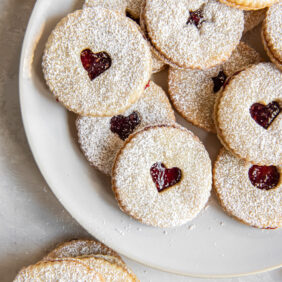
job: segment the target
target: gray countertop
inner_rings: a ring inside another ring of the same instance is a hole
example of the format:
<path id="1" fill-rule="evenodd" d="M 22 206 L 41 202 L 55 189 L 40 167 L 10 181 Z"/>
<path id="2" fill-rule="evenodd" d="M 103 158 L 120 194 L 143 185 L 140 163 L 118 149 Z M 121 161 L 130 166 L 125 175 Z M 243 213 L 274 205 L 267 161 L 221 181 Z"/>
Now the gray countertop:
<path id="1" fill-rule="evenodd" d="M 67 212 L 48 188 L 35 163 L 27 143 L 21 119 L 18 92 L 18 70 L 21 46 L 25 31 L 35 0 L 0 0 L 0 146 L 0 277 L 2 282 L 11 281 L 22 266 L 34 263 L 40 259 L 47 251 L 60 242 L 74 238 L 91 237 Z M 125 259 L 140 279 L 142 281 L 216 281 L 176 276 L 154 270 L 129 260 Z M 227 279 L 224 281 L 237 282 L 282 281 L 282 269 L 254 276 L 240 278 Z"/>

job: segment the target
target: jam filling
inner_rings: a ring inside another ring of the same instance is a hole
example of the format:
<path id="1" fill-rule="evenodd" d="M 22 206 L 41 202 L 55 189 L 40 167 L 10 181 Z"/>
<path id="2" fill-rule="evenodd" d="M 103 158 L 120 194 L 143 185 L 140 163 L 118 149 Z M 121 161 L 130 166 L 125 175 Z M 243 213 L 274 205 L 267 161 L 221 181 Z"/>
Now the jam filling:
<path id="1" fill-rule="evenodd" d="M 188 19 L 186 23 L 187 24 L 193 24 L 199 29 L 204 21 L 203 14 L 203 10 L 201 9 L 199 9 L 195 11 L 189 11 L 190 14 Z"/>
<path id="2" fill-rule="evenodd" d="M 81 56 L 81 61 L 84 68 L 88 73 L 90 80 L 93 80 L 101 74 L 111 67 L 112 62 L 111 58 L 106 52 L 102 52 L 94 53 L 89 49 L 86 49 L 81 52 L 80 58 Z"/>
<path id="3" fill-rule="evenodd" d="M 261 126 L 266 129 L 269 127 L 274 120 L 279 114 L 281 110 L 279 105 L 276 101 L 269 103 L 268 105 L 264 105 L 259 103 L 255 103 L 251 106 L 250 111 L 251 117 Z"/>
<path id="4" fill-rule="evenodd" d="M 154 182 L 159 193 L 170 187 L 176 184 L 180 181 L 182 177 L 182 173 L 180 169 L 176 167 L 171 168 L 167 169 L 163 163 L 159 162 L 153 164 L 150 170 L 151 175 Z"/>
<path id="5" fill-rule="evenodd" d="M 214 85 L 213 89 L 214 93 L 218 92 L 224 84 L 227 78 L 227 77 L 223 71 L 220 71 L 216 77 L 212 77 L 212 78 Z"/>
<path id="6" fill-rule="evenodd" d="M 249 170 L 248 175 L 249 173 L 249 178 L 253 186 L 254 186 L 259 189 L 265 190 L 269 190 L 274 188 L 278 185 L 280 177 L 280 174 L 276 166 L 263 166 L 253 165 Z"/>
<path id="7" fill-rule="evenodd" d="M 131 133 L 133 133 L 134 129 L 140 124 L 141 120 L 137 112 L 133 112 L 128 116 L 126 117 L 122 115 L 113 116 L 110 121 L 110 129 L 113 133 L 118 134 L 118 135 L 122 141 L 128 138 Z"/>

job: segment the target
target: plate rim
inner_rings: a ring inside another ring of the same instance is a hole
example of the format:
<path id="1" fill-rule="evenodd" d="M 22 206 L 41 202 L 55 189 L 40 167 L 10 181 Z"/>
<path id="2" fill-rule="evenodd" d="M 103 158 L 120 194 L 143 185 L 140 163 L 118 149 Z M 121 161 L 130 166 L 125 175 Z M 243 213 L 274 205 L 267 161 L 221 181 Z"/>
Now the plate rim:
<path id="1" fill-rule="evenodd" d="M 19 94 L 20 108 L 21 116 L 25 133 L 31 153 L 38 168 L 42 176 L 48 185 L 53 194 L 55 195 L 58 200 L 73 218 L 91 235 L 101 241 L 105 240 L 98 235 L 100 234 L 94 234 L 93 230 L 84 222 L 83 218 L 78 215 L 73 213 L 71 208 L 58 193 L 58 189 L 53 188 L 52 182 L 49 177 L 43 165 L 40 161 L 34 145 L 32 139 L 27 116 L 26 112 L 23 106 L 23 98 L 24 94 L 23 86 L 25 78 L 23 74 L 24 72 L 24 65 L 25 59 L 28 54 L 28 49 L 30 41 L 28 40 L 33 26 L 33 22 L 38 10 L 42 4 L 41 3 L 45 0 L 37 0 L 33 8 L 31 15 L 29 19 L 21 49 L 20 57 L 19 72 Z M 230 278 L 241 277 L 258 274 L 276 269 L 282 267 L 282 263 L 273 266 L 255 270 L 250 272 L 227 274 L 199 274 L 174 271 L 171 269 L 166 269 L 162 268 L 158 265 L 150 264 L 150 265 L 134 256 L 128 254 L 126 251 L 122 250 L 116 246 L 112 247 L 110 242 L 108 245 L 126 257 L 142 265 L 168 273 L 189 277 L 202 278 Z"/>

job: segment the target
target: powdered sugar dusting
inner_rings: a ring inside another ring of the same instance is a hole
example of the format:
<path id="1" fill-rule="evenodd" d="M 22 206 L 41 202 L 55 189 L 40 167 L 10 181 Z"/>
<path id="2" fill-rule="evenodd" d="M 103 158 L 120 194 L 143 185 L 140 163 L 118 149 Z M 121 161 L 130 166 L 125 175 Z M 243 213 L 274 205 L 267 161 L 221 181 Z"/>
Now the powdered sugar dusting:
<path id="1" fill-rule="evenodd" d="M 187 130 L 179 127 L 160 126 L 146 128 L 144 131 L 139 132 L 130 138 L 117 157 L 113 172 L 113 189 L 121 209 L 136 219 L 146 224 L 161 227 L 170 227 L 183 224 L 192 219 L 198 214 L 205 205 L 210 195 L 211 183 L 211 162 L 207 152 L 196 136 Z M 158 192 L 150 174 L 150 167 L 157 162 L 162 162 L 167 168 L 178 167 L 182 172 L 182 178 L 180 182 L 162 192 Z"/>
<path id="2" fill-rule="evenodd" d="M 96 118 L 84 117 L 79 117 L 76 122 L 78 133 L 78 140 L 85 155 L 91 164 L 103 172 L 110 175 L 115 156 L 124 143 L 124 141 L 120 139 L 118 135 L 110 131 L 110 123 L 111 117 Z M 134 130 L 136 131 L 150 125 L 166 123 L 174 123 L 175 119 L 173 111 L 164 91 L 158 86 L 154 82 L 150 81 L 149 87 L 145 89 L 144 93 L 139 101 L 124 113 L 125 117 L 129 115 L 133 112 L 137 112 L 141 121 L 140 125 Z"/>
<path id="3" fill-rule="evenodd" d="M 135 24 L 127 18 L 109 10 L 105 9 L 99 7 L 79 10 L 67 16 L 61 20 L 50 36 L 47 43 L 43 58 L 43 69 L 47 84 L 56 97 L 70 110 L 82 115 L 101 116 L 108 116 L 119 113 L 125 110 L 140 97 L 151 73 L 151 59 L 150 50 L 146 41 L 142 36 Z M 112 60 L 112 64 L 110 68 L 92 81 L 89 79 L 88 74 L 83 67 L 80 58 L 80 52 L 86 48 L 90 49 L 93 52 L 107 52 L 110 56 Z"/>
<path id="4" fill-rule="evenodd" d="M 105 255 L 114 256 L 120 259 L 121 259 L 119 255 L 111 249 L 105 245 L 97 241 L 91 240 L 72 240 L 72 241 L 64 243 L 60 245 L 46 256 L 42 259 L 45 260 L 51 260 L 57 258 L 76 257 L 86 255 L 101 254 Z"/>
<path id="5" fill-rule="evenodd" d="M 126 0 L 86 0 L 84 4 L 83 8 L 94 7 L 103 7 L 107 9 L 113 10 L 120 13 L 120 14 L 125 15 L 126 6 L 127 6 Z"/>
<path id="6" fill-rule="evenodd" d="M 250 114 L 250 107 L 255 103 L 261 103 L 266 105 L 271 102 L 276 101 L 281 102 L 282 98 L 282 74 L 272 63 L 260 63 L 240 73 L 233 78 L 223 91 L 218 103 L 217 112 L 217 121 L 220 132 L 220 136 L 225 144 L 240 157 L 256 164 L 274 165 L 282 163 L 282 148 L 281 144 L 282 136 L 282 113 L 279 114 L 267 130 L 254 121 Z"/>
<path id="7" fill-rule="evenodd" d="M 248 172 L 252 164 L 235 157 L 225 149 L 222 149 L 215 164 L 214 173 L 214 185 L 221 203 L 226 210 L 226 211 L 240 220 L 252 226 L 263 228 L 269 227 L 274 228 L 282 226 L 282 208 L 281 204 L 282 200 L 282 186 L 281 182 L 276 188 L 269 190 L 262 190 L 257 188 L 252 185 L 249 179 Z M 279 168 L 281 174 L 281 165 Z"/>
<path id="8" fill-rule="evenodd" d="M 165 0 L 151 0 L 146 2 L 145 13 L 145 21 L 149 36 L 155 48 L 169 60 L 181 67 L 205 69 L 216 65 L 228 59 L 232 52 L 236 47 L 241 37 L 244 25 L 244 18 L 241 10 L 231 8 L 214 0 L 194 0 L 190 1 L 182 0 L 177 1 Z M 189 16 L 189 11 L 194 11 L 202 8 L 204 21 L 199 29 L 194 24 L 186 24 Z"/>
<path id="9" fill-rule="evenodd" d="M 104 281 L 102 277 L 99 274 L 92 270 L 85 264 L 79 261 L 73 260 L 56 260 L 58 261 L 41 262 L 22 269 L 14 280 L 15 281 L 53 281 L 72 282 L 81 281 L 90 282 L 88 281 L 96 282 L 100 282 Z"/>
<path id="10" fill-rule="evenodd" d="M 92 269 L 93 269 L 102 275 L 106 282 L 116 282 L 123 281 L 127 282 L 132 281 L 136 281 L 136 280 L 132 275 L 127 272 L 127 270 L 120 266 L 114 263 L 110 263 L 110 262 L 102 258 L 88 257 L 82 257 L 78 259 L 80 260 L 86 264 Z"/>
<path id="11" fill-rule="evenodd" d="M 218 93 L 214 93 L 214 84 L 212 78 L 217 76 L 220 71 L 223 71 L 227 77 L 231 76 L 236 72 L 246 67 L 251 64 L 258 63 L 261 59 L 260 55 L 253 49 L 241 41 L 230 57 L 224 64 L 208 70 L 179 70 L 171 68 L 169 70 L 169 94 L 172 102 L 177 111 L 186 119 L 196 125 L 203 128 L 208 131 L 216 132 L 215 126 L 213 120 L 213 112 L 215 100 Z"/>

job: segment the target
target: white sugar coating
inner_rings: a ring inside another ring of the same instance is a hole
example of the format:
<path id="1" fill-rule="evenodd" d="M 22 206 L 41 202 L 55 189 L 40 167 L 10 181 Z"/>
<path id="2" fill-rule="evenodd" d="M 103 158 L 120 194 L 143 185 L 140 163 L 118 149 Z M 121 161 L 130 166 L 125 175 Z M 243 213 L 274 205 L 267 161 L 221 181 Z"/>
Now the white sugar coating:
<path id="1" fill-rule="evenodd" d="M 119 266 L 123 268 L 133 277 L 137 280 L 139 280 L 138 279 L 134 273 L 132 271 L 125 263 L 122 259 L 114 256 L 104 255 L 98 254 L 96 255 L 91 255 L 92 257 L 105 259 L 107 261 L 113 264 L 117 264 Z"/>
<path id="2" fill-rule="evenodd" d="M 50 260 L 60 258 L 75 257 L 87 255 L 91 255 L 100 254 L 105 255 L 114 256 L 121 260 L 120 256 L 114 251 L 100 242 L 93 240 L 72 240 L 72 241 L 61 244 L 56 248 L 44 257 L 43 260 Z"/>
<path id="3" fill-rule="evenodd" d="M 264 18 L 266 13 L 266 9 L 258 9 L 260 10 L 256 10 L 244 11 L 244 20 L 245 24 L 244 25 L 244 29 L 243 33 L 245 33 L 250 30 L 251 30 L 259 24 Z"/>
<path id="4" fill-rule="evenodd" d="M 275 3 L 279 1 L 280 0 L 220 0 L 220 2 L 221 2 L 232 7 L 245 10 L 253 10 L 262 9 L 266 7 L 268 7 Z"/>
<path id="5" fill-rule="evenodd" d="M 83 8 L 94 7 L 103 7 L 107 9 L 113 10 L 120 13 L 120 14 L 125 15 L 125 12 L 127 4 L 126 0 L 85 0 L 85 2 Z"/>
<path id="6" fill-rule="evenodd" d="M 263 190 L 253 186 L 247 173 L 252 166 L 252 164 L 233 156 L 231 153 L 224 149 L 222 149 L 215 163 L 213 177 L 214 187 L 222 205 L 227 212 L 245 223 L 258 228 L 274 228 L 282 226 L 282 185 L 281 178 L 277 187 L 269 190 Z M 277 167 L 280 173 L 280 179 L 282 166 Z"/>
<path id="7" fill-rule="evenodd" d="M 104 173 L 110 175 L 116 154 L 120 149 L 124 143 L 117 134 L 113 133 L 110 129 L 110 123 L 111 117 L 96 118 L 88 117 L 79 117 L 76 122 L 76 125 L 78 133 L 78 141 L 85 156 L 90 163 Z M 146 88 L 143 94 L 137 103 L 133 104 L 123 115 L 127 116 L 134 112 L 137 112 L 141 121 L 139 125 L 135 130 L 139 130 L 149 125 L 160 124 L 175 123 L 175 118 L 174 113 L 167 97 L 161 87 L 157 86 L 154 82 L 150 81 L 150 86 Z"/>
<path id="8" fill-rule="evenodd" d="M 103 7 L 104 8 L 118 12 L 123 15 L 125 15 L 126 7 L 127 5 L 126 0 L 85 0 L 85 2 L 83 8 Z"/>
<path id="9" fill-rule="evenodd" d="M 92 269 L 101 274 L 106 282 L 123 282 L 136 281 L 136 279 L 130 274 L 124 268 L 117 265 L 118 264 L 111 263 L 106 260 L 102 258 L 88 257 L 82 257 L 78 259 L 90 267 Z"/>
<path id="10" fill-rule="evenodd" d="M 127 2 L 127 10 L 130 14 L 130 15 L 136 19 L 138 19 L 140 17 L 140 13 L 141 9 L 142 0 L 126 0 Z"/>
<path id="11" fill-rule="evenodd" d="M 210 195 L 211 185 L 211 162 L 208 154 L 204 146 L 193 133 L 183 128 L 174 126 L 156 126 L 146 128 L 129 138 L 127 142 L 118 155 L 113 169 L 112 182 L 112 187 L 121 209 L 134 218 L 146 224 L 158 227 L 172 227 L 181 225 L 196 217 L 204 207 Z M 168 168 L 176 167 L 181 170 L 182 176 L 180 182 L 169 188 L 161 192 L 158 191 L 150 173 L 151 166 L 157 162 L 161 162 Z"/>
<path id="12" fill-rule="evenodd" d="M 74 282 L 80 281 L 91 282 L 101 282 L 105 280 L 97 273 L 91 269 L 85 264 L 79 261 L 67 260 L 58 260 L 56 261 L 40 262 L 34 265 L 29 266 L 21 270 L 14 280 L 14 282 L 23 282 L 46 281 Z"/>
<path id="13" fill-rule="evenodd" d="M 275 59 L 282 63 L 282 3 L 280 0 L 280 2 L 272 6 L 268 9 L 264 23 L 264 25 L 263 29 L 264 35 L 267 45 Z"/>
<path id="14" fill-rule="evenodd" d="M 281 109 L 282 91 L 282 73 L 271 63 L 260 63 L 249 68 L 241 72 L 230 81 L 222 92 L 218 102 L 216 113 L 217 125 L 219 129 L 219 134 L 224 143 L 233 153 L 242 158 L 256 164 L 273 165 L 277 165 L 282 163 L 282 148 L 281 144 L 282 136 L 282 114 L 280 113 L 274 120 L 270 126 L 266 129 L 258 124 L 251 116 L 250 111 L 251 106 L 255 103 L 260 103 L 266 105 L 274 101 L 279 103 Z"/>
<path id="15" fill-rule="evenodd" d="M 233 52 L 230 58 L 222 65 L 206 70 L 182 70 L 170 68 L 169 71 L 169 82 L 168 80 L 170 98 L 175 108 L 185 119 L 202 128 L 208 131 L 216 133 L 215 126 L 213 120 L 213 112 L 215 100 L 218 92 L 214 93 L 214 83 L 212 78 L 217 76 L 221 70 L 227 77 L 231 76 L 236 72 L 246 67 L 251 64 L 257 63 L 261 61 L 260 55 L 253 49 L 241 41 Z"/>
<path id="16" fill-rule="evenodd" d="M 171 62 L 183 68 L 192 68 L 205 69 L 219 64 L 228 59 L 240 40 L 244 26 L 244 19 L 243 12 L 237 9 L 231 8 L 214 0 L 190 0 L 192 1 L 182 0 L 177 1 L 169 0 L 147 0 L 145 10 L 145 19 L 146 25 L 151 42 L 158 51 Z M 204 21 L 199 29 L 193 24 L 186 24 L 190 16 L 190 11 L 195 11 L 199 9 L 203 10 L 202 11 Z"/>
<path id="17" fill-rule="evenodd" d="M 136 26 L 132 21 L 117 13 L 103 8 L 98 7 L 79 10 L 67 16 L 61 20 L 51 34 L 46 45 L 43 58 L 43 70 L 47 84 L 55 96 L 70 110 L 82 115 L 99 116 L 109 116 L 122 112 L 139 99 L 148 80 L 151 74 L 151 59 L 150 48 Z M 86 49 L 90 49 L 93 53 L 100 52 L 106 52 L 111 58 L 112 62 L 111 67 L 91 81 L 81 62 L 80 56 L 81 52 Z"/>

